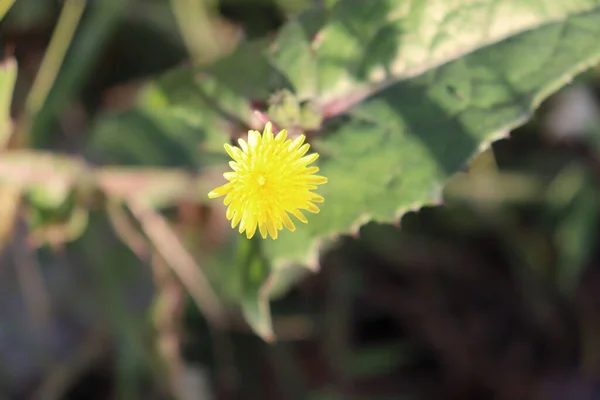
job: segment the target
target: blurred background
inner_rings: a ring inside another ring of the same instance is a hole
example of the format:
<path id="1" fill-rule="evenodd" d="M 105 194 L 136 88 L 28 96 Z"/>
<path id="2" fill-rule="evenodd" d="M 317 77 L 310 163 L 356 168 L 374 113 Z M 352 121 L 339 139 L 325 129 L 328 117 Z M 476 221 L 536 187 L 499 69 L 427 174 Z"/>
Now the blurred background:
<path id="1" fill-rule="evenodd" d="M 220 170 L 211 168 L 223 162 L 222 144 L 251 128 L 235 119 L 236 99 L 221 114 L 226 123 L 213 122 L 195 110 L 203 95 L 184 90 L 189 74 L 231 53 L 242 43 L 268 42 L 288 19 L 321 2 L 314 0 L 15 0 L 0 0 L 0 11 L 9 10 L 0 25 L 0 42 L 5 60 L 0 83 L 10 89 L 13 56 L 19 68 L 12 95 L 1 99 L 0 107 L 10 105 L 13 124 L 2 127 L 3 150 L 34 149 L 38 152 L 5 152 L 0 167 L 0 246 L 0 399 L 180 399 L 184 400 L 273 399 L 558 399 L 600 399 L 600 246 L 598 230 L 600 167 L 598 131 L 600 76 L 597 69 L 587 70 L 542 104 L 531 121 L 495 142 L 448 182 L 439 205 L 414 209 L 392 224 L 367 223 L 351 234 L 338 236 L 320 255 L 318 273 L 299 268 L 286 271 L 287 287 L 270 304 L 260 298 L 262 283 L 249 289 L 243 282 L 251 266 L 240 259 L 221 205 L 206 204 L 205 193 L 219 182 Z M 249 74 L 245 88 L 261 100 L 266 89 Z M 141 194 L 152 199 L 152 207 L 133 201 L 126 210 L 122 202 Z M 164 105 L 178 101 L 189 106 L 167 113 Z M 108 166 L 92 179 L 86 173 L 91 166 Z M 251 69 L 254 59 L 241 57 L 238 63 Z M 200 169 L 203 175 L 200 185 L 189 176 Z"/>

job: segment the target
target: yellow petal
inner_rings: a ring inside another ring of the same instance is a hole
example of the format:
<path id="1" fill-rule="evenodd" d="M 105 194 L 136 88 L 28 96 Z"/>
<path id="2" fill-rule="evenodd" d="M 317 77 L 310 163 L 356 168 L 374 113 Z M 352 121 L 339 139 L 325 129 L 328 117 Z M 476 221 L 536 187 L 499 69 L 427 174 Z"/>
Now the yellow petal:
<path id="1" fill-rule="evenodd" d="M 237 173 L 235 172 L 225 172 L 223 175 L 224 178 L 230 181 L 236 178 L 237 177 Z"/>
<path id="2" fill-rule="evenodd" d="M 310 201 L 318 203 L 322 203 L 324 202 L 324 198 L 323 197 L 319 195 L 314 193 L 310 193 Z"/>
<path id="3" fill-rule="evenodd" d="M 294 152 L 295 151 L 304 143 L 305 137 L 304 135 L 300 135 L 293 141 L 289 144 L 288 149 L 290 152 Z"/>
<path id="4" fill-rule="evenodd" d="M 238 139 L 238 143 L 243 151 L 246 153 L 248 152 L 248 145 L 244 139 L 240 138 Z"/>
<path id="5" fill-rule="evenodd" d="M 229 164 L 230 168 L 234 171 L 238 172 L 238 171 L 242 170 L 242 169 L 238 163 L 234 161 L 230 161 Z"/>
<path id="6" fill-rule="evenodd" d="M 267 234 L 266 224 L 263 222 L 262 222 L 260 223 L 259 224 L 259 230 L 262 238 L 266 240 Z"/>
<path id="7" fill-rule="evenodd" d="M 289 217 L 287 213 L 284 211 L 282 215 L 282 221 L 286 228 L 291 231 L 295 231 L 295 226 L 293 222 Z"/>
<path id="8" fill-rule="evenodd" d="M 308 144 L 303 144 L 297 151 L 296 149 L 295 156 L 297 157 L 301 157 L 305 155 L 308 151 L 310 147 L 310 145 Z"/>
<path id="9" fill-rule="evenodd" d="M 287 130 L 283 129 L 277 134 L 275 138 L 275 142 L 279 143 L 283 143 L 286 140 L 287 136 Z"/>
<path id="10" fill-rule="evenodd" d="M 267 229 L 272 239 L 277 239 L 278 235 L 278 232 L 273 222 L 274 221 L 268 221 L 267 224 Z"/>
<path id="11" fill-rule="evenodd" d="M 248 134 L 248 144 L 250 148 L 254 148 L 258 147 L 261 141 L 261 136 L 259 132 L 255 131 L 249 131 Z"/>
<path id="12" fill-rule="evenodd" d="M 303 167 L 317 160 L 319 156 L 317 152 L 307 156 L 305 156 L 296 161 L 294 164 L 295 167 Z"/>
<path id="13" fill-rule="evenodd" d="M 215 189 L 208 193 L 208 197 L 211 198 L 217 198 L 222 196 L 225 195 L 231 191 L 231 185 L 232 184 L 228 183 Z"/>
<path id="14" fill-rule="evenodd" d="M 269 142 L 273 140 L 272 124 L 271 122 L 267 122 L 267 123 L 265 126 L 263 135 L 263 139 Z"/>
<path id="15" fill-rule="evenodd" d="M 256 221 L 253 221 L 246 229 L 246 235 L 248 239 L 251 239 L 254 235 L 256 231 L 257 225 Z"/>
<path id="16" fill-rule="evenodd" d="M 238 148 L 226 143 L 224 147 L 226 151 L 231 158 L 235 160 L 239 160 L 243 159 L 243 155 L 242 151 Z"/>
<path id="17" fill-rule="evenodd" d="M 328 179 L 325 177 L 317 175 L 309 175 L 304 178 L 304 181 L 309 184 L 320 185 L 328 182 Z"/>
<path id="18" fill-rule="evenodd" d="M 320 209 L 315 205 L 313 203 L 307 202 L 307 204 L 303 208 L 312 213 L 319 213 Z"/>
<path id="19" fill-rule="evenodd" d="M 306 218 L 302 212 L 298 210 L 293 210 L 292 213 L 295 217 L 299 219 L 301 222 L 306 223 L 308 222 Z"/>
<path id="20" fill-rule="evenodd" d="M 257 222 L 255 217 L 252 212 L 247 212 L 247 214 L 245 218 L 246 226 L 246 231 L 248 231 L 248 229 L 256 229 Z"/>
<path id="21" fill-rule="evenodd" d="M 242 215 L 242 213 L 240 212 L 236 212 L 233 217 L 231 221 L 231 228 L 233 229 L 237 226 L 241 219 Z"/>

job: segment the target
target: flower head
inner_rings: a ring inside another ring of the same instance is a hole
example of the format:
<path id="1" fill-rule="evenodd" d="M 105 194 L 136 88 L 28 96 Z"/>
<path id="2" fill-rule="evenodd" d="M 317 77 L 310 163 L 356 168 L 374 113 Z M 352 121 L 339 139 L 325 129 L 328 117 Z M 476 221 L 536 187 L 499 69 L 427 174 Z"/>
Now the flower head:
<path id="1" fill-rule="evenodd" d="M 228 163 L 233 171 L 227 172 L 223 176 L 230 182 L 215 189 L 208 194 L 209 199 L 225 196 L 224 204 L 228 206 L 226 216 L 234 229 L 239 223 L 239 233 L 246 232 L 247 238 L 252 238 L 258 228 L 262 238 L 266 238 L 268 233 L 275 240 L 278 236 L 278 231 L 285 227 L 291 231 L 295 231 L 295 226 L 288 214 L 292 214 L 303 223 L 308 222 L 301 210 L 318 213 L 319 209 L 314 203 L 324 202 L 323 197 L 311 191 L 328 181 L 326 177 L 315 175 L 320 169 L 314 166 L 307 166 L 318 158 L 317 152 L 305 156 L 309 149 L 309 144 L 304 144 L 305 136 L 301 135 L 294 140 L 287 139 L 287 130 L 282 130 L 274 137 L 271 123 L 267 122 L 262 135 L 257 131 L 249 131 L 247 142 L 239 138 L 239 148 L 227 144 L 223 146 L 233 160 Z"/>

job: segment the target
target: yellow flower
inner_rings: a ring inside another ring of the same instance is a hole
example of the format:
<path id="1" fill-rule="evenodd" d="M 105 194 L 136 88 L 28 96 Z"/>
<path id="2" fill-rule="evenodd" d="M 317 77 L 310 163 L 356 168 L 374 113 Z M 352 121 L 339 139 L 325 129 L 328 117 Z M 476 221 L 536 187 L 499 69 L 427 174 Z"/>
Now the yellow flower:
<path id="1" fill-rule="evenodd" d="M 240 147 L 235 147 L 228 144 L 224 145 L 225 149 L 234 161 L 228 162 L 233 172 L 225 172 L 224 177 L 230 182 L 215 189 L 208 194 L 209 199 L 225 196 L 224 204 L 228 206 L 226 216 L 234 229 L 239 223 L 239 233 L 246 232 L 247 238 L 252 238 L 258 228 L 262 238 L 266 238 L 268 233 L 275 240 L 278 236 L 278 231 L 285 227 L 291 231 L 295 231 L 295 226 L 288 214 L 292 214 L 302 222 L 308 223 L 301 210 L 318 213 L 319 209 L 314 203 L 324 202 L 323 197 L 311 191 L 328 181 L 326 177 L 315 175 L 319 168 L 314 166 L 307 167 L 319 157 L 316 153 L 305 156 L 310 146 L 304 143 L 305 136 L 301 135 L 293 141 L 287 138 L 287 130 L 282 130 L 274 137 L 271 124 L 267 122 L 262 135 L 257 131 L 248 131 L 248 143 L 240 138 L 238 142 Z"/>

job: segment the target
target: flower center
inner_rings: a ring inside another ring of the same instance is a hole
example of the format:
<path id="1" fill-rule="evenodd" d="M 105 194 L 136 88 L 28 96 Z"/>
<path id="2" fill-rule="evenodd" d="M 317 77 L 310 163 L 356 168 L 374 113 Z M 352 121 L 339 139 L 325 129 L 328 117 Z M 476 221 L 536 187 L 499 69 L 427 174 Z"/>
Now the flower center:
<path id="1" fill-rule="evenodd" d="M 261 174 L 257 178 L 257 182 L 260 187 L 264 186 L 266 182 L 266 180 L 265 176 Z"/>

